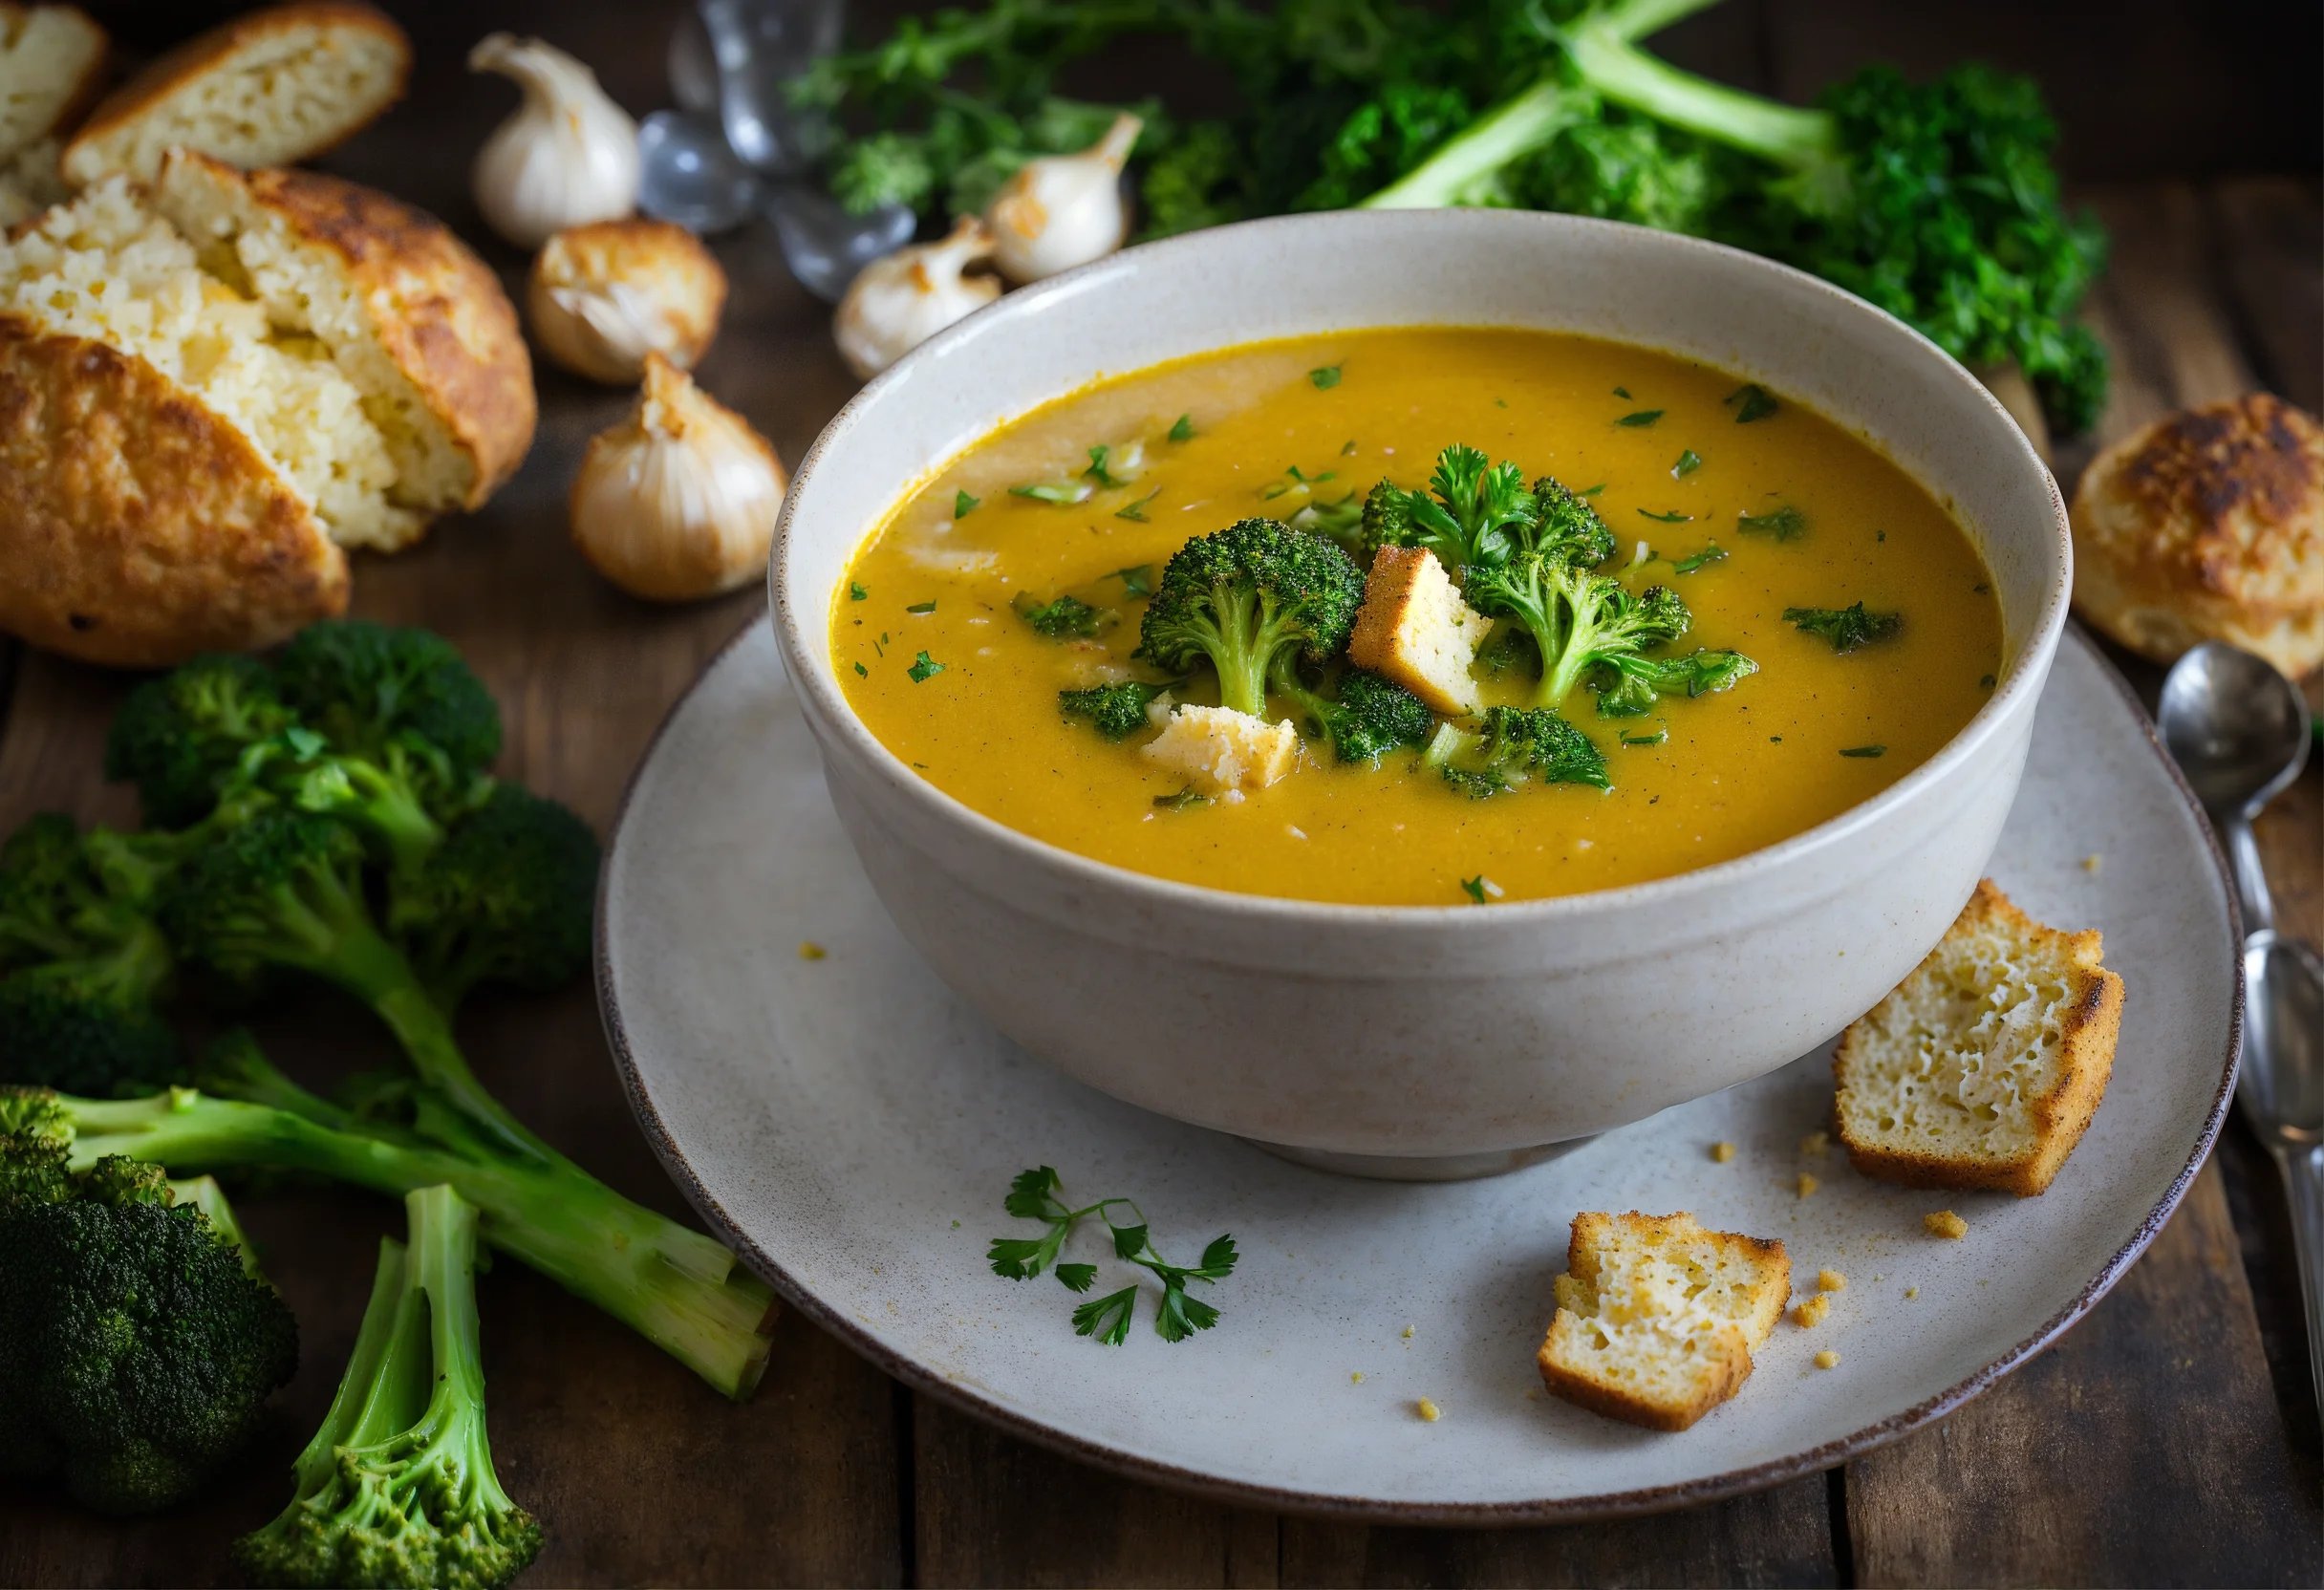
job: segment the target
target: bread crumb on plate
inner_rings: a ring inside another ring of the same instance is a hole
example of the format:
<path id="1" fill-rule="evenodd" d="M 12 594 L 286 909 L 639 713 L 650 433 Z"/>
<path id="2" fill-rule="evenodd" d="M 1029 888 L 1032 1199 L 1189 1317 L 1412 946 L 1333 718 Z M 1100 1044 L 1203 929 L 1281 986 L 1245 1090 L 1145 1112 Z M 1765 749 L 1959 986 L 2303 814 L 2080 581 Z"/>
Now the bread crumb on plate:
<path id="1" fill-rule="evenodd" d="M 1440 1419 L 1441 1411 L 1432 1399 L 1424 1397 L 1417 1400 L 1414 1407 L 1419 1418 L 1425 1422 L 1433 1423 Z"/>
<path id="2" fill-rule="evenodd" d="M 1807 1172 L 1800 1172 L 1797 1179 L 1796 1187 L 1797 1198 L 1805 1199 L 1814 1195 L 1820 1188 L 1821 1184 L 1818 1178 Z"/>
<path id="3" fill-rule="evenodd" d="M 1924 1229 L 1931 1235 L 1945 1239 L 1959 1239 L 1965 1236 L 1968 1229 L 1966 1221 L 1950 1209 L 1925 1214 L 1923 1217 Z"/>
<path id="4" fill-rule="evenodd" d="M 1840 1355 L 1836 1351 L 1828 1348 L 1816 1353 L 1813 1362 L 1818 1368 L 1827 1370 L 1837 1367 L 1841 1361 Z"/>
<path id="5" fill-rule="evenodd" d="M 1845 1276 L 1840 1272 L 1827 1267 L 1819 1270 L 1817 1279 L 1818 1289 L 1822 1292 L 1838 1292 L 1845 1289 L 1847 1282 Z"/>
<path id="6" fill-rule="evenodd" d="M 1734 1143 L 1724 1141 L 1713 1144 L 1710 1150 L 1710 1157 L 1716 1163 L 1724 1164 L 1731 1162 L 1735 1158 L 1737 1150 Z"/>

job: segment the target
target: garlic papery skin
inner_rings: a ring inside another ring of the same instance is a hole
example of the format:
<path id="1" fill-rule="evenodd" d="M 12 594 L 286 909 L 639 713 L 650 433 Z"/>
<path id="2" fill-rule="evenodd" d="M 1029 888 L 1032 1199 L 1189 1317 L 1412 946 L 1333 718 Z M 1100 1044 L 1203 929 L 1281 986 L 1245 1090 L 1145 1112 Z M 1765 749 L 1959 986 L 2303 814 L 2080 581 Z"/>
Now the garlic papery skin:
<path id="1" fill-rule="evenodd" d="M 491 134 L 479 153 L 472 174 L 473 195 L 487 224 L 506 240 L 523 248 L 535 248 L 560 228 L 630 215 L 635 207 L 641 174 L 635 121 L 605 94 L 588 66 L 543 41 L 496 32 L 480 41 L 467 57 L 470 71 L 497 73 L 517 81 L 525 95 L 519 108 Z"/>
<path id="2" fill-rule="evenodd" d="M 527 311 L 536 345 L 550 361 L 574 374 L 612 385 L 632 385 L 643 378 L 647 355 L 658 354 L 682 369 L 692 369 L 714 338 L 728 289 L 724 271 L 696 235 L 667 221 L 630 218 L 566 228 L 550 238 L 535 259 L 527 281 Z"/>
<path id="3" fill-rule="evenodd" d="M 742 419 L 701 392 L 684 372 L 658 354 L 649 354 L 638 401 L 624 420 L 592 440 L 573 483 L 570 506 L 571 533 L 584 557 L 607 578 L 636 596 L 661 601 L 692 600 L 728 591 L 763 576 L 788 478 L 774 449 Z"/>
<path id="4" fill-rule="evenodd" d="M 1144 124 L 1138 117 L 1123 113 L 1095 144 L 1077 154 L 1038 158 L 1026 162 L 994 198 L 986 212 L 997 266 L 1011 282 L 1025 285 L 1104 257 L 1121 247 L 1127 236 L 1128 212 L 1121 189 L 1121 174 Z"/>
<path id="5" fill-rule="evenodd" d="M 983 223 L 974 216 L 959 218 L 951 233 L 936 243 L 905 247 L 865 267 L 850 285 L 835 314 L 833 334 L 844 358 L 859 380 L 872 378 L 919 344 L 1000 296 L 1001 284 L 990 277 L 964 275 L 968 267 L 990 256 L 994 242 Z"/>

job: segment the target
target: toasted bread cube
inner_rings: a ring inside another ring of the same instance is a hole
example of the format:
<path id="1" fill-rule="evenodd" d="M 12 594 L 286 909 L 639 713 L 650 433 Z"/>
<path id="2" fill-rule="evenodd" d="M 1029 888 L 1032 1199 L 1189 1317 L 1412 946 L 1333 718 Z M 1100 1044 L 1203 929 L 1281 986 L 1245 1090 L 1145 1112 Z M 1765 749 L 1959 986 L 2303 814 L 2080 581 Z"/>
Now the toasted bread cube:
<path id="1" fill-rule="evenodd" d="M 1348 648 L 1349 660 L 1403 686 L 1439 714 L 1472 714 L 1481 709 L 1480 696 L 1468 669 L 1492 622 L 1468 607 L 1445 569 L 1429 549 L 1386 546 L 1375 555 Z"/>
<path id="2" fill-rule="evenodd" d="M 1889 996 L 1844 1032 L 1835 1056 L 1837 1130 L 1859 1172 L 1913 1186 L 2000 1190 L 2030 1197 L 2045 1192 L 2080 1138 L 2104 1095 L 2119 1034 L 2124 993 L 2121 978 L 2101 967 L 2101 934 L 2058 932 L 2033 921 L 1986 879 L 1935 949 Z"/>
<path id="3" fill-rule="evenodd" d="M 1704 1230 L 1689 1214 L 1653 1216 L 1583 1213 L 1573 1217 L 1566 1273 L 1556 1278 L 1557 1311 L 1537 1360 L 1545 1384 L 1552 1393 L 1603 1414 L 1660 1430 L 1683 1430 L 1738 1389 L 1753 1368 L 1752 1353 L 1772 1332 L 1790 1295 L 1790 1263 L 1782 1242 Z"/>
<path id="4" fill-rule="evenodd" d="M 1206 795 L 1262 789 L 1287 775 L 1297 763 L 1302 742 L 1295 725 L 1287 720 L 1274 723 L 1227 708 L 1184 703 L 1172 713 L 1160 735 L 1141 748 L 1144 755 L 1165 768 L 1184 775 L 1194 788 Z"/>

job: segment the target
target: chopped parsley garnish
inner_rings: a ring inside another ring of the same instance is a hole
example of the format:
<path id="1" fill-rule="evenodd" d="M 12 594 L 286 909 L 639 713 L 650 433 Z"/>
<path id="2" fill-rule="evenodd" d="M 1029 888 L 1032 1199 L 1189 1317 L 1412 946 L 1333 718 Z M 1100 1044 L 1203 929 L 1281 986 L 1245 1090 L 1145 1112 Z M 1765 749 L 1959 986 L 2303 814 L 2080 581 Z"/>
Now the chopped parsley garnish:
<path id="1" fill-rule="evenodd" d="M 938 604 L 933 599 L 923 603 L 906 606 L 905 612 L 910 614 L 925 614 L 935 612 Z"/>
<path id="2" fill-rule="evenodd" d="M 850 581 L 849 588 L 850 600 L 859 602 L 868 600 L 869 591 L 859 583 Z"/>
<path id="3" fill-rule="evenodd" d="M 1657 512 L 1641 508 L 1637 510 L 1642 516 L 1655 522 L 1669 524 L 1679 524 L 1690 522 L 1693 516 L 1676 512 Z"/>
<path id="4" fill-rule="evenodd" d="M 1052 482 L 1016 484 L 1008 487 L 1009 494 L 1056 505 L 1070 505 L 1086 501 L 1092 493 L 1092 486 L 1075 482 Z"/>
<path id="5" fill-rule="evenodd" d="M 1173 793 L 1155 798 L 1152 803 L 1155 807 L 1178 812 L 1182 812 L 1209 805 L 1211 800 L 1188 785 Z"/>
<path id="6" fill-rule="evenodd" d="M 1262 500 L 1271 501 L 1297 490 L 1330 482 L 1336 478 L 1336 471 L 1326 470 L 1313 476 L 1306 475 L 1297 464 L 1285 468 L 1284 478 L 1272 483 L 1260 492 Z"/>
<path id="7" fill-rule="evenodd" d="M 1764 388 L 1754 383 L 1746 383 L 1723 400 L 1726 405 L 1736 407 L 1735 422 L 1739 424 L 1752 422 L 1771 417 L 1779 411 L 1777 402 Z"/>
<path id="8" fill-rule="evenodd" d="M 1603 482 L 1579 491 L 1576 495 L 1583 497 L 1595 497 L 1603 493 L 1606 488 L 1606 483 Z"/>
<path id="9" fill-rule="evenodd" d="M 869 677 L 869 671 L 866 665 L 858 661 L 853 664 L 854 670 L 859 677 Z"/>
<path id="10" fill-rule="evenodd" d="M 1494 888 L 1483 873 L 1475 876 L 1460 879 L 1460 887 L 1470 897 L 1473 902 L 1480 905 L 1488 903 L 1489 892 Z"/>
<path id="11" fill-rule="evenodd" d="M 1144 496 L 1134 500 L 1116 511 L 1114 515 L 1117 519 L 1140 523 L 1149 522 L 1145 507 L 1159 495 L 1161 487 L 1157 486 Z"/>
<path id="12" fill-rule="evenodd" d="M 1633 734 L 1627 731 L 1622 732 L 1619 737 L 1621 744 L 1627 747 L 1646 747 L 1662 744 L 1668 740 L 1668 727 L 1662 727 L 1649 734 Z"/>
<path id="13" fill-rule="evenodd" d="M 1678 480 L 1700 468 L 1703 462 L 1699 454 L 1690 448 L 1687 448 L 1679 455 L 1670 471 L 1671 477 Z"/>
<path id="14" fill-rule="evenodd" d="M 1193 424 L 1190 412 L 1181 415 L 1172 426 L 1167 434 L 1167 440 L 1174 443 L 1182 443 L 1192 439 L 1196 433 Z"/>
<path id="15" fill-rule="evenodd" d="M 1630 399 L 1632 395 L 1626 387 L 1618 385 L 1612 389 L 1612 396 L 1625 399 Z"/>
<path id="16" fill-rule="evenodd" d="M 1129 567 L 1116 570 L 1107 577 L 1122 579 L 1126 594 L 1131 597 L 1150 596 L 1152 591 L 1153 568 L 1151 564 Z"/>
<path id="17" fill-rule="evenodd" d="M 1618 419 L 1616 422 L 1619 426 L 1634 428 L 1649 427 L 1656 423 L 1666 411 L 1660 409 L 1634 411 Z"/>
<path id="18" fill-rule="evenodd" d="M 945 665 L 936 662 L 926 650 L 920 650 L 915 661 L 907 671 L 909 676 L 915 683 L 922 682 L 944 671 Z"/>
<path id="19" fill-rule="evenodd" d="M 1115 476 L 1108 471 L 1108 463 L 1112 451 L 1111 446 L 1102 444 L 1090 446 L 1087 450 L 1089 464 L 1083 472 L 1083 478 L 1102 489 L 1119 488 L 1130 483 L 1128 479 Z"/>
<path id="20" fill-rule="evenodd" d="M 1802 632 L 1823 637 L 1836 654 L 1846 655 L 1865 645 L 1891 637 L 1904 627 L 1901 613 L 1869 612 L 1860 600 L 1843 609 L 1791 607 L 1782 611 L 1782 619 Z"/>
<path id="21" fill-rule="evenodd" d="M 1329 390 L 1340 384 L 1342 377 L 1342 367 L 1337 365 L 1313 369 L 1308 374 L 1308 378 L 1317 390 Z"/>
<path id="22" fill-rule="evenodd" d="M 1067 1289 L 1081 1295 L 1094 1287 L 1099 1270 L 1095 1264 L 1059 1261 L 1065 1241 L 1082 1219 L 1095 1214 L 1109 1231 L 1115 1257 L 1149 1271 L 1162 1285 L 1153 1329 L 1164 1341 L 1175 1343 L 1216 1324 L 1218 1310 L 1188 1293 L 1189 1282 L 1215 1283 L 1234 1272 L 1238 1257 L 1231 1235 L 1221 1235 L 1207 1245 L 1197 1265 L 1169 1264 L 1151 1244 L 1147 1218 L 1133 1200 L 1115 1196 L 1074 1210 L 1058 1197 L 1061 1186 L 1056 1171 L 1045 1166 L 1018 1174 L 1003 1203 L 1009 1215 L 1044 1222 L 1048 1230 L 1039 1237 L 992 1239 L 986 1257 L 995 1274 L 1015 1280 L 1030 1279 L 1048 1268 Z M 1079 1305 L 1071 1316 L 1076 1333 L 1114 1346 L 1126 1342 L 1141 1287 L 1135 1283 Z"/>
<path id="23" fill-rule="evenodd" d="M 1675 573 L 1682 575 L 1693 573 L 1710 565 L 1726 559 L 1729 554 L 1713 541 L 1700 550 L 1675 562 L 1672 566 Z"/>
<path id="24" fill-rule="evenodd" d="M 1868 744 L 1861 746 L 1841 749 L 1839 753 L 1841 757 L 1860 759 L 1872 759 L 1883 756 L 1887 747 L 1883 744 Z"/>
<path id="25" fill-rule="evenodd" d="M 1358 450 L 1358 443 L 1355 440 L 1351 439 L 1343 445 L 1340 456 L 1345 457 L 1354 456 Z"/>
<path id="26" fill-rule="evenodd" d="M 1990 691 L 1996 685 L 1996 677 L 1990 673 L 1981 676 L 1979 682 L 1979 688 Z"/>
<path id="27" fill-rule="evenodd" d="M 1052 639 L 1093 637 L 1111 624 L 1113 615 L 1069 594 L 1061 595 L 1046 603 L 1037 603 L 1027 594 L 1021 593 L 1012 604 L 1012 610 L 1036 633 Z"/>
<path id="28" fill-rule="evenodd" d="M 956 491 L 954 513 L 955 520 L 963 519 L 980 505 L 981 500 L 963 489 Z"/>
<path id="29" fill-rule="evenodd" d="M 1738 514 L 1737 528 L 1744 533 L 1768 535 L 1779 542 L 1788 542 L 1803 535 L 1807 526 L 1804 515 L 1793 505 L 1785 505 L 1759 515 Z"/>

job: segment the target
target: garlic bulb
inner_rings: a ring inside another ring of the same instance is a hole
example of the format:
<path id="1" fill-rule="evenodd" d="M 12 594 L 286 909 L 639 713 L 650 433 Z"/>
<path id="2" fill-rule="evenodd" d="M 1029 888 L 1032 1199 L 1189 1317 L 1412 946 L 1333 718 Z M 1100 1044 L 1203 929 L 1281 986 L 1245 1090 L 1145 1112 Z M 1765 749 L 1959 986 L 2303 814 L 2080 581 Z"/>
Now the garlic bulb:
<path id="1" fill-rule="evenodd" d="M 637 596 L 667 601 L 697 599 L 736 589 L 763 573 L 788 480 L 775 450 L 737 415 L 702 393 L 683 371 L 657 353 L 648 353 L 638 401 L 624 421 L 592 439 L 572 485 L 570 508 L 571 532 L 583 555 L 608 579 Z"/>
<path id="2" fill-rule="evenodd" d="M 632 218 L 566 228 L 553 235 L 534 260 L 527 283 L 527 309 L 536 342 L 546 357 L 574 374 L 613 385 L 630 385 L 642 378 L 648 353 L 658 353 L 682 369 L 692 369 L 714 337 L 728 284 L 713 254 L 692 233 L 665 221 Z"/>
<path id="3" fill-rule="evenodd" d="M 1001 295 L 1001 284 L 989 277 L 963 275 L 967 267 L 991 255 L 994 240 L 976 217 L 961 217 L 948 236 L 933 244 L 909 246 L 868 265 L 851 283 L 835 314 L 834 335 L 843 356 L 858 378 L 870 379 L 922 342 Z"/>
<path id="4" fill-rule="evenodd" d="M 479 153 L 471 178 L 475 199 L 486 222 L 510 244 L 532 249 L 560 228 L 631 214 L 638 192 L 640 166 L 635 121 L 605 94 L 588 66 L 544 42 L 495 32 L 476 45 L 468 58 L 470 71 L 497 73 L 517 81 L 525 93 L 521 106 L 494 131 Z"/>
<path id="5" fill-rule="evenodd" d="M 1138 117 L 1123 113 L 1097 142 L 1079 154 L 1038 158 L 1027 162 L 1001 189 L 987 208 L 986 219 L 993 233 L 996 265 L 1010 281 L 1021 284 L 1040 280 L 1100 258 L 1119 248 L 1127 236 L 1128 214 L 1121 191 L 1120 175 L 1144 124 Z"/>

